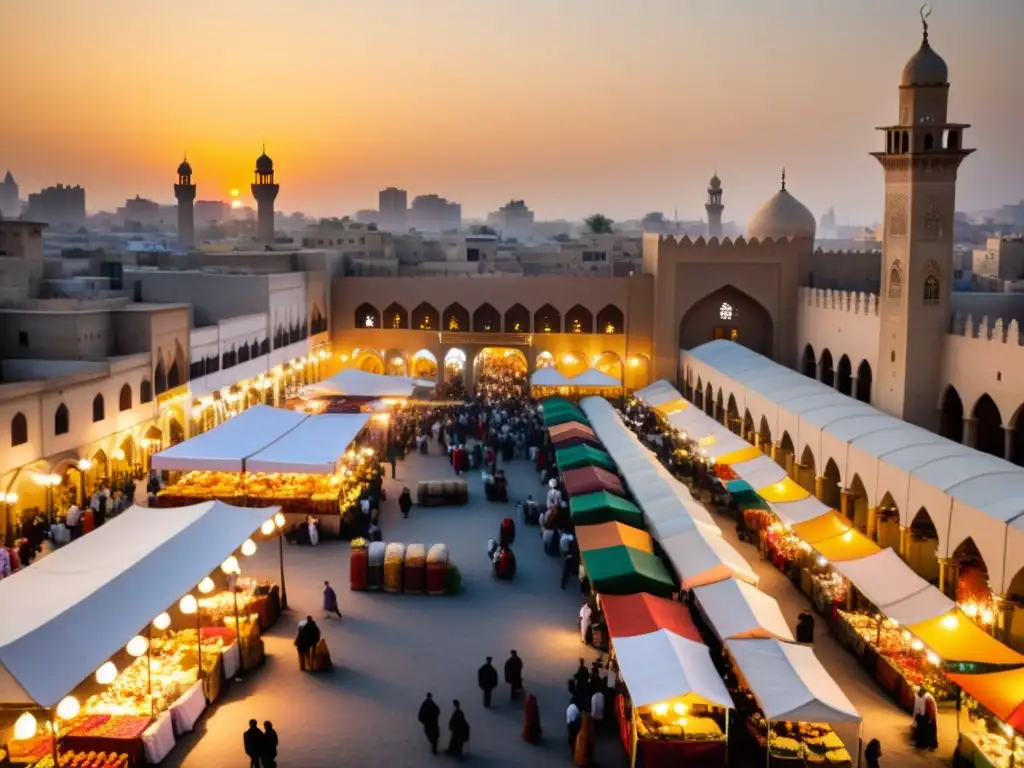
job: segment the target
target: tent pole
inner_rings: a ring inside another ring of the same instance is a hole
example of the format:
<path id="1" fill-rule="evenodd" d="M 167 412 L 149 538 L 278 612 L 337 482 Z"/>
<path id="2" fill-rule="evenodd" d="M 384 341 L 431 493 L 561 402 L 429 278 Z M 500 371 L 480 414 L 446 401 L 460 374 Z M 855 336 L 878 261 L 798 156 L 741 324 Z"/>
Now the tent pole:
<path id="1" fill-rule="evenodd" d="M 237 590 L 233 578 L 232 581 L 232 591 L 234 603 L 234 613 L 236 625 L 236 641 L 238 644 L 239 668 L 239 672 L 244 671 L 243 641 L 242 638 L 242 629 L 239 616 L 238 607 Z"/>
<path id="2" fill-rule="evenodd" d="M 863 720 L 860 720 L 858 727 L 858 745 L 857 768 L 860 768 L 862 758 L 863 750 Z"/>
<path id="3" fill-rule="evenodd" d="M 155 707 L 153 702 L 152 689 L 152 650 L 153 628 L 151 622 L 147 629 L 148 640 L 147 645 L 147 689 L 151 712 L 151 718 L 155 718 Z"/>
<path id="4" fill-rule="evenodd" d="M 770 745 L 772 729 L 771 721 L 766 720 L 766 766 L 770 767 Z"/>
<path id="5" fill-rule="evenodd" d="M 196 619 L 197 639 L 197 650 L 198 665 L 197 678 L 202 684 L 203 678 L 203 663 L 202 648 L 201 625 L 201 608 L 199 602 L 197 601 Z M 204 699 L 205 697 L 205 685 L 204 687 Z"/>
<path id="6" fill-rule="evenodd" d="M 51 732 L 51 750 L 54 766 L 59 766 L 58 727 L 58 721 L 55 713 L 55 709 L 49 709 Z"/>
<path id="7" fill-rule="evenodd" d="M 278 528 L 279 555 L 280 583 L 280 601 L 282 610 L 288 610 L 288 605 L 285 581 L 285 573 L 283 563 L 283 536 L 284 538 L 283 528 Z"/>

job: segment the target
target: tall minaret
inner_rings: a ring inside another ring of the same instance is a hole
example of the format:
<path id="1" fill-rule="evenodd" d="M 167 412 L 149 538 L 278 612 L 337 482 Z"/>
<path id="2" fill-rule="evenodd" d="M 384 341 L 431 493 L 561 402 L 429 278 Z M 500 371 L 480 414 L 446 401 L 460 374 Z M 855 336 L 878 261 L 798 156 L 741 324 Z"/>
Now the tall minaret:
<path id="1" fill-rule="evenodd" d="M 252 193 L 257 202 L 257 241 L 263 244 L 272 244 L 274 239 L 274 203 L 279 191 L 279 185 L 274 182 L 274 171 L 272 159 L 266 155 L 264 147 L 263 153 L 256 159 L 255 179 L 251 187 Z"/>
<path id="2" fill-rule="evenodd" d="M 923 427 L 934 428 L 937 421 L 942 353 L 949 330 L 956 181 L 959 165 L 973 150 L 963 148 L 963 134 L 968 125 L 947 122 L 948 89 L 948 66 L 929 44 L 927 14 L 921 13 L 924 28 L 922 44 L 903 69 L 899 92 L 899 123 L 877 129 L 885 132 L 885 151 L 872 153 L 880 162 L 885 174 L 885 208 L 879 350 L 872 403 L 886 412 Z"/>
<path id="3" fill-rule="evenodd" d="M 722 239 L 722 222 L 721 218 L 724 207 L 722 203 L 722 194 L 721 181 L 717 175 L 717 170 L 709 182 L 708 191 L 708 199 L 705 207 L 708 218 L 707 233 L 708 239 L 713 238 Z"/>
<path id="4" fill-rule="evenodd" d="M 178 235 L 178 244 L 183 248 L 188 249 L 194 247 L 195 242 L 194 231 L 194 212 L 193 205 L 196 194 L 196 185 L 191 181 L 192 170 L 186 156 L 177 169 L 178 180 L 174 187 L 174 191 L 177 201 Z"/>

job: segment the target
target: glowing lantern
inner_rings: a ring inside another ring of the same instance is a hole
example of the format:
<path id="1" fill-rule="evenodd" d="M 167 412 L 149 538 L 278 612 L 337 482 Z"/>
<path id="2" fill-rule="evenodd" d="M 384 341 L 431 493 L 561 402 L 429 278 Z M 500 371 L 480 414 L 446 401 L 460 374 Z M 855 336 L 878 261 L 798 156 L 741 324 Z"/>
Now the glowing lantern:
<path id="1" fill-rule="evenodd" d="M 943 617 L 941 621 L 941 625 L 948 630 L 954 630 L 958 625 L 958 620 L 956 616 L 952 614 L 950 614 Z"/>
<path id="2" fill-rule="evenodd" d="M 261 527 L 261 533 L 264 535 L 269 536 L 273 534 L 275 530 L 275 522 L 271 519 L 264 522 Z"/>
<path id="3" fill-rule="evenodd" d="M 283 528 L 285 524 L 286 519 L 283 513 L 279 512 L 274 515 L 274 519 L 275 525 L 279 528 Z"/>
<path id="4" fill-rule="evenodd" d="M 241 547 L 241 553 L 245 556 L 252 556 L 257 551 L 257 546 L 255 542 L 250 538 L 243 543 Z"/>
<path id="5" fill-rule="evenodd" d="M 130 640 L 126 646 L 126 650 L 128 654 L 134 657 L 140 657 L 147 652 L 149 645 L 148 640 L 139 634 Z"/>
<path id="6" fill-rule="evenodd" d="M 928 651 L 926 655 L 927 662 L 933 665 L 937 665 L 941 662 L 939 658 L 933 651 Z"/>
<path id="7" fill-rule="evenodd" d="M 239 564 L 237 558 L 232 555 L 227 558 L 221 565 L 221 570 L 226 574 L 239 573 L 240 571 Z"/>
<path id="8" fill-rule="evenodd" d="M 102 685 L 107 685 L 111 683 L 116 679 L 117 673 L 117 668 L 113 662 L 108 661 L 99 667 L 96 672 L 95 675 L 96 682 Z"/>
<path id="9" fill-rule="evenodd" d="M 923 647 L 923 642 L 918 639 L 914 639 L 911 644 L 912 650 L 916 651 L 920 651 Z"/>
<path id="10" fill-rule="evenodd" d="M 77 699 L 73 696 L 67 696 L 59 702 L 56 711 L 58 718 L 65 721 L 70 720 L 77 716 L 80 710 L 80 705 Z"/>
<path id="11" fill-rule="evenodd" d="M 969 602 L 962 607 L 963 612 L 969 617 L 974 618 L 978 615 L 979 611 L 977 604 L 973 602 Z"/>
<path id="12" fill-rule="evenodd" d="M 654 706 L 653 710 L 657 716 L 663 716 L 667 714 L 669 710 L 669 706 L 668 703 L 662 703 Z"/>
<path id="13" fill-rule="evenodd" d="M 32 738 L 37 733 L 37 722 L 35 717 L 29 712 L 24 712 L 16 721 L 14 727 L 14 740 L 26 740 Z"/>
<path id="14" fill-rule="evenodd" d="M 183 614 L 189 615 L 193 614 L 197 611 L 198 605 L 197 599 L 192 595 L 188 594 L 181 599 L 179 603 L 179 608 Z"/>
<path id="15" fill-rule="evenodd" d="M 171 618 L 167 612 L 162 612 L 152 622 L 154 628 L 161 631 L 165 630 L 171 625 Z"/>
<path id="16" fill-rule="evenodd" d="M 205 577 L 198 585 L 198 591 L 203 594 L 208 594 L 214 590 L 215 585 L 211 577 Z"/>
<path id="17" fill-rule="evenodd" d="M 981 618 L 982 623 L 987 625 L 992 624 L 994 620 L 994 616 L 993 612 L 989 609 L 985 609 L 982 613 Z"/>

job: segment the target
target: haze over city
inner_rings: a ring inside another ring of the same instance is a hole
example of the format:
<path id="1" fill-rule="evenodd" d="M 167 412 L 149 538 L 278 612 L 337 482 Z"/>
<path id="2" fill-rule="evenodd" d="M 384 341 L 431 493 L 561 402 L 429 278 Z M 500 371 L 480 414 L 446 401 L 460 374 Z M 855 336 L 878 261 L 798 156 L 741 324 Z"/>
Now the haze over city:
<path id="1" fill-rule="evenodd" d="M 232 187 L 246 191 L 263 141 L 283 185 L 277 209 L 333 216 L 374 205 L 377 190 L 392 184 L 417 192 L 434 191 L 461 202 L 467 216 L 483 215 L 511 197 L 524 198 L 540 218 L 579 218 L 599 210 L 618 219 L 657 209 L 695 219 L 702 214 L 703 189 L 716 167 L 726 189 L 727 217 L 742 222 L 778 185 L 780 167 L 786 166 L 791 188 L 817 216 L 833 205 L 846 221 L 878 221 L 882 178 L 868 154 L 883 145 L 872 127 L 892 122 L 896 100 L 894 79 L 920 29 L 917 0 L 869 0 L 846 4 L 791 0 L 767 3 L 585 0 L 497 2 L 490 0 L 446 0 L 422 5 L 396 0 L 279 3 L 130 2 L 68 3 L 55 0 L 6 0 L 0 13 L 7 34 L 0 55 L 7 107 L 0 123 L 0 166 L 10 167 L 27 191 L 59 182 L 84 185 L 90 211 L 111 210 L 134 194 L 170 203 L 173 169 L 187 151 L 202 198 L 226 200 Z M 982 149 L 960 173 L 958 209 L 988 209 L 1019 198 L 1024 158 L 1019 146 L 1024 109 L 1024 85 L 1012 61 L 1024 23 L 1024 5 L 1014 0 L 989 0 L 984 6 L 945 0 L 934 3 L 932 43 L 955 65 L 950 110 L 973 123 L 972 140 Z"/>

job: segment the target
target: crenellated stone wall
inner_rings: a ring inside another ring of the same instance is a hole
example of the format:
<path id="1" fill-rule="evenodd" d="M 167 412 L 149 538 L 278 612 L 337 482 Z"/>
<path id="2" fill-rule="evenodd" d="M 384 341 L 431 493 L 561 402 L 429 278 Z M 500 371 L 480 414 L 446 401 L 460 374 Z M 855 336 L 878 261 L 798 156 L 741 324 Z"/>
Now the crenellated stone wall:
<path id="1" fill-rule="evenodd" d="M 835 367 L 843 355 L 849 358 L 854 373 L 865 360 L 874 372 L 877 368 L 879 330 L 878 296 L 870 293 L 801 287 L 798 296 L 796 356 L 799 370 L 803 370 L 805 350 L 809 345 L 813 351 L 816 364 L 820 364 L 823 351 L 829 350 Z"/>

